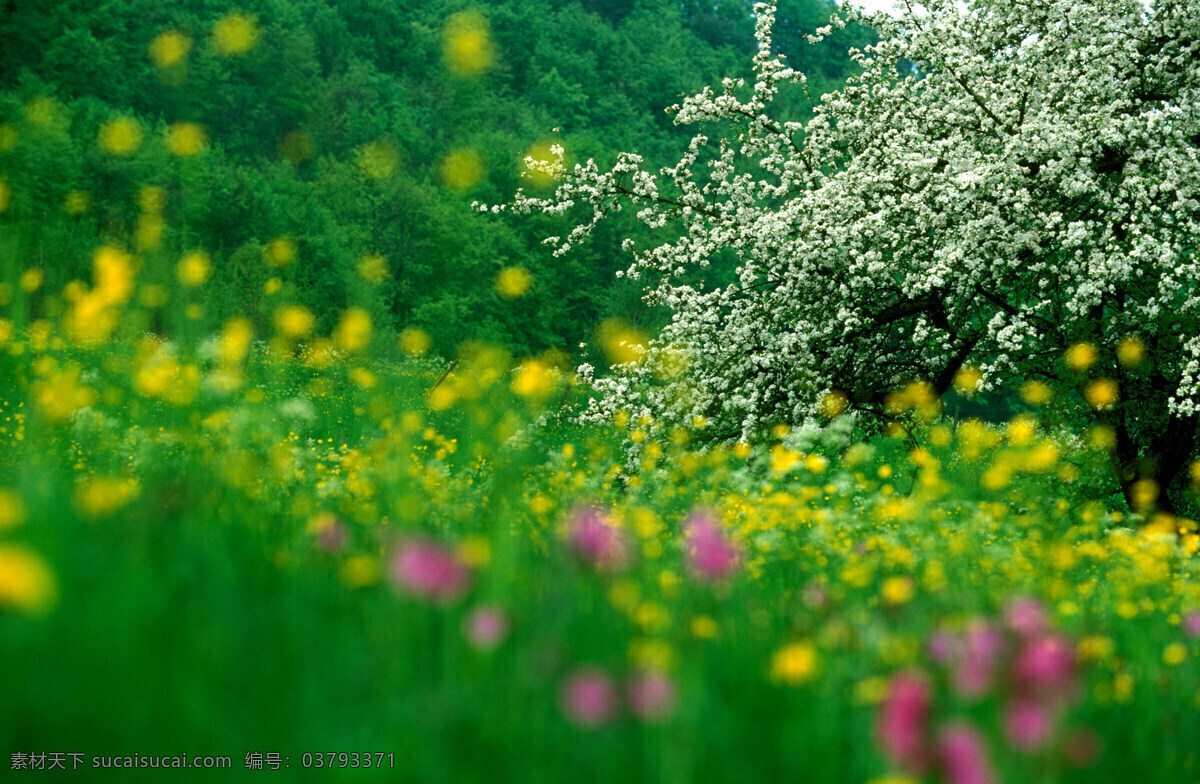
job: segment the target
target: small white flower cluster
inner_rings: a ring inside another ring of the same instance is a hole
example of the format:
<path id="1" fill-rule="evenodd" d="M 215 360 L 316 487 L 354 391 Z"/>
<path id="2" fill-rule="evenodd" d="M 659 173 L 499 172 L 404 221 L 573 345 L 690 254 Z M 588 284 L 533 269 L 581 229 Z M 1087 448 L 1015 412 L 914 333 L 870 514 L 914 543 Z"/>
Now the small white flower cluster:
<path id="1" fill-rule="evenodd" d="M 1147 430 L 1134 422 L 1143 407 L 1179 419 L 1200 412 L 1200 261 L 1194 252 L 1200 232 L 1200 4 L 1194 0 L 1157 0 L 1149 10 L 1137 0 L 928 0 L 895 17 L 849 9 L 811 39 L 858 20 L 875 27 L 880 43 L 850 52 L 862 72 L 821 101 L 804 127 L 770 116 L 779 83 L 806 81 L 771 50 L 774 4 L 758 4 L 753 87 L 726 79 L 719 94 L 708 88 L 671 108 L 678 123 L 722 123 L 734 132 L 713 146 L 698 134 L 679 163 L 651 174 L 637 155 L 622 154 L 609 172 L 590 160 L 565 173 L 560 156 L 545 169 L 561 178 L 553 197 L 539 200 L 519 191 L 512 208 L 560 215 L 577 204 L 591 207 L 592 217 L 552 243 L 560 254 L 586 237 L 599 221 L 628 202 L 647 226 L 677 225 L 679 238 L 648 249 L 625 243 L 634 259 L 625 276 L 650 280 L 646 301 L 670 308 L 673 320 L 639 360 L 602 379 L 581 368 L 601 394 L 586 416 L 606 420 L 619 411 L 666 429 L 703 417 L 716 438 L 752 438 L 779 422 L 799 423 L 816 416 L 823 394 L 838 388 L 860 412 L 883 411 L 882 393 L 912 377 L 926 378 L 941 392 L 964 363 L 981 368 L 983 391 L 1027 376 L 1064 378 L 1061 353 L 1074 342 L 1092 342 L 1114 377 L 1123 373 L 1114 349 L 1126 335 L 1142 336 L 1152 361 L 1140 376 L 1118 381 L 1146 398 L 1144 406 L 1123 406 L 1128 433 Z M 684 283 L 719 262 L 737 282 L 721 287 Z M 684 353 L 687 372 L 666 372 L 666 356 Z"/>

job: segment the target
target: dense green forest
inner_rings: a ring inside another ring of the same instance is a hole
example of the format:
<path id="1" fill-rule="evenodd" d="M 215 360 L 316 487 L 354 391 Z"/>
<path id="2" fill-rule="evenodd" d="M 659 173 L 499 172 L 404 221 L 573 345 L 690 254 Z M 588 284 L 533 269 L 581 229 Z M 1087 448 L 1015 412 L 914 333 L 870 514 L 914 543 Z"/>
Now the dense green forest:
<path id="1" fill-rule="evenodd" d="M 350 301 L 365 306 L 382 328 L 422 327 L 443 354 L 472 337 L 501 342 L 519 353 L 578 346 L 608 316 L 653 329 L 656 317 L 640 302 L 640 288 L 613 275 L 629 263 L 618 247 L 622 236 L 641 236 L 632 215 L 605 225 L 589 244 L 555 260 L 539 241 L 564 229 L 545 218 L 500 219 L 471 210 L 472 201 L 505 202 L 519 185 L 523 158 L 561 141 L 570 160 L 609 163 L 618 150 L 637 148 L 656 166 L 674 163 L 694 129 L 676 127 L 662 109 L 704 85 L 748 73 L 754 19 L 747 0 L 672 3 L 665 0 L 508 0 L 469 7 L 456 0 L 422 3 L 375 0 L 123 0 L 119 2 L 8 0 L 0 5 L 0 171 L 9 205 L 0 215 L 0 270 L 6 298 L 26 299 L 16 317 L 53 316 L 62 306 L 51 293 L 90 275 L 92 249 L 105 240 L 139 250 L 155 323 L 137 326 L 159 332 L 201 334 L 235 312 L 267 319 L 279 302 L 298 302 L 311 310 L 324 331 Z M 831 0 L 794 0 L 780 8 L 776 45 L 812 77 L 814 97 L 838 84 L 852 66 L 845 49 L 864 37 L 852 28 L 815 47 L 802 36 L 828 21 Z M 190 289 L 178 281 L 177 261 L 199 249 L 193 277 L 210 285 Z M 506 267 L 528 271 L 514 279 L 520 299 L 502 297 L 493 284 Z M 809 100 L 798 92 L 782 102 L 791 119 L 804 119 Z"/>

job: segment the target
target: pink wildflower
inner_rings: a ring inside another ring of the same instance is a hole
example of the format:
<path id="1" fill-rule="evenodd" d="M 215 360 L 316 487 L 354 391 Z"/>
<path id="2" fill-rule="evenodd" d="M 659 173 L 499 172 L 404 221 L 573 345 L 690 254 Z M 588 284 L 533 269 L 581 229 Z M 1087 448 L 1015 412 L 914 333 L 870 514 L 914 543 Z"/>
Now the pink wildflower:
<path id="1" fill-rule="evenodd" d="M 939 664 L 945 665 L 953 658 L 957 645 L 957 640 L 951 635 L 942 631 L 935 631 L 929 637 L 926 644 L 927 653 L 931 660 Z"/>
<path id="2" fill-rule="evenodd" d="M 415 539 L 401 543 L 393 555 L 390 567 L 390 577 L 396 587 L 415 596 L 441 602 L 447 602 L 457 598 L 467 591 L 470 579 L 469 569 L 450 550 L 427 540 Z"/>
<path id="3" fill-rule="evenodd" d="M 1193 610 L 1187 613 L 1182 624 L 1184 633 L 1188 636 L 1193 637 L 1200 637 L 1200 610 Z"/>
<path id="4" fill-rule="evenodd" d="M 980 622 L 972 625 L 966 630 L 953 675 L 953 683 L 959 693 L 968 697 L 979 697 L 986 693 L 991 687 L 999 659 L 1005 647 L 1005 641 L 1000 631 L 987 622 Z"/>
<path id="5" fill-rule="evenodd" d="M 1048 627 L 1048 621 L 1045 610 L 1037 600 L 1031 597 L 1022 597 L 1012 602 L 1006 611 L 1006 620 L 1010 629 L 1023 636 L 1032 636 L 1044 632 Z"/>
<path id="6" fill-rule="evenodd" d="M 1053 730 L 1052 719 L 1046 707 L 1033 700 L 1026 698 L 1018 698 L 1008 705 L 1004 717 L 1004 728 L 1006 736 L 1013 747 L 1023 752 L 1034 752 L 1044 747 L 1049 740 Z"/>
<path id="7" fill-rule="evenodd" d="M 995 784 L 996 779 L 981 736 L 973 726 L 965 723 L 956 723 L 945 728 L 939 734 L 937 742 L 937 757 L 948 784 Z"/>
<path id="8" fill-rule="evenodd" d="M 630 681 L 627 687 L 627 695 L 630 708 L 633 714 L 644 721 L 653 721 L 665 719 L 674 712 L 676 701 L 676 692 L 674 684 L 666 674 L 658 671 L 650 671 L 637 674 Z"/>
<path id="9" fill-rule="evenodd" d="M 568 523 L 567 537 L 569 546 L 579 557 L 595 568 L 608 571 L 617 571 L 626 566 L 630 558 L 630 549 L 624 532 L 600 510 L 586 506 L 575 509 Z"/>
<path id="10" fill-rule="evenodd" d="M 480 650 L 491 650 L 498 646 L 508 634 L 510 627 L 510 619 L 503 609 L 493 606 L 480 606 L 471 611 L 464 621 L 464 633 L 469 642 L 476 648 Z"/>
<path id="11" fill-rule="evenodd" d="M 927 726 L 932 700 L 929 684 L 920 672 L 910 672 L 897 674 L 891 681 L 887 697 L 880 707 L 876 728 L 877 739 L 886 755 L 896 764 L 915 772 L 921 772 L 925 769 L 927 752 L 926 745 Z"/>
<path id="12" fill-rule="evenodd" d="M 1055 634 L 1048 634 L 1025 642 L 1018 654 L 1014 666 L 1013 675 L 1018 688 L 1028 693 L 1035 693 L 1047 696 L 1061 696 L 1073 685 L 1075 668 L 1074 647 L 1064 638 Z"/>
<path id="13" fill-rule="evenodd" d="M 618 705 L 617 694 L 612 680 L 608 674 L 598 669 L 581 669 L 569 676 L 563 684 L 561 696 L 561 707 L 566 716 L 576 724 L 586 727 L 595 727 L 605 724 L 615 716 Z"/>
<path id="14" fill-rule="evenodd" d="M 710 581 L 716 581 L 730 576 L 737 567 L 739 559 L 739 551 L 736 545 L 727 538 L 714 517 L 706 511 L 694 511 L 685 523 L 685 530 L 691 571 L 699 578 Z"/>

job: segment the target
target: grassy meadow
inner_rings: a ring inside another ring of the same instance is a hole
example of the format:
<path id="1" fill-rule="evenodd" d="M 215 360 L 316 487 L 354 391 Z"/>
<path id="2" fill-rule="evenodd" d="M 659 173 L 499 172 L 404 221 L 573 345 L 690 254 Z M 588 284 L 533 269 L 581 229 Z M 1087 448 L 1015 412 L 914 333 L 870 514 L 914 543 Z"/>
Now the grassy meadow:
<path id="1" fill-rule="evenodd" d="M 773 444 L 703 447 L 704 423 L 648 450 L 630 475 L 615 430 L 578 428 L 554 414 L 579 396 L 551 357 L 514 359 L 497 347 L 466 345 L 453 365 L 422 357 L 428 336 L 408 331 L 397 341 L 373 333 L 361 311 L 350 310 L 328 338 L 310 336 L 303 312 L 283 306 L 274 333 L 257 340 L 244 318 L 201 340 L 170 342 L 123 328 L 140 322 L 135 256 L 107 246 L 96 253 L 96 276 L 57 323 L 42 318 L 17 329 L 6 319 L 0 357 L 0 477 L 0 656 L 8 685 L 2 718 L 6 747 L 15 751 L 232 754 L 238 771 L 250 751 L 288 754 L 295 774 L 303 752 L 394 752 L 395 768 L 306 771 L 313 776 L 421 781 L 920 781 L 920 737 L 969 722 L 1003 781 L 1192 780 L 1200 731 L 1200 591 L 1195 533 L 1178 537 L 1173 522 L 1133 517 L 1088 496 L 1088 476 L 1104 474 L 1103 432 L 1076 438 L 1039 429 L 1035 404 L 1005 425 L 947 419 L 919 384 L 896 395 L 894 406 L 912 408 L 911 430 L 856 443 L 835 406 L 826 429 L 778 430 Z M 92 296 L 105 300 L 83 334 L 73 318 Z M 917 691 L 907 707 L 897 682 Z"/>

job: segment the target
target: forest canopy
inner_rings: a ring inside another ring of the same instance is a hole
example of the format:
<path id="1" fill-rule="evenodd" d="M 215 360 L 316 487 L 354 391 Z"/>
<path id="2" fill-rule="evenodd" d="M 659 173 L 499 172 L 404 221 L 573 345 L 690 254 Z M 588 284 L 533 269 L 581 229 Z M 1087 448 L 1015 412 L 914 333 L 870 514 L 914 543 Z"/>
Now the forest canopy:
<path id="1" fill-rule="evenodd" d="M 553 259 L 539 240 L 560 228 L 552 221 L 499 222 L 469 211 L 470 200 L 500 201 L 518 187 L 523 158 L 561 142 L 573 159 L 612 162 L 617 150 L 635 146 L 662 163 L 679 157 L 689 138 L 661 109 L 706 84 L 747 70 L 755 23 L 747 1 L 669 3 L 662 0 L 511 0 L 472 6 L 450 0 L 413 4 L 359 0 L 276 0 L 89 3 L 10 0 L 0 18 L 0 168 L 10 204 L 0 216 L 0 274 L 10 292 L 29 288 L 31 268 L 38 282 L 26 318 L 55 314 L 62 306 L 49 294 L 91 274 L 91 249 L 106 241 L 130 247 L 146 259 L 140 276 L 160 308 L 148 329 L 166 334 L 204 331 L 236 312 L 268 321 L 279 302 L 296 302 L 315 314 L 318 330 L 328 330 L 347 303 L 363 304 L 382 328 L 422 328 L 443 355 L 472 338 L 503 343 L 518 353 L 577 348 L 606 317 L 652 331 L 663 318 L 644 308 L 638 287 L 618 280 L 620 238 L 640 231 L 632 218 L 615 222 L 570 259 Z M 820 46 L 807 46 L 801 35 L 826 22 L 834 7 L 828 0 L 793 0 L 781 8 L 779 46 L 821 86 L 836 87 L 853 66 L 845 51 L 863 32 L 849 30 Z M 204 254 L 203 292 L 179 279 L 178 262 L 196 251 Z M 812 108 L 798 92 L 785 109 L 801 120 Z"/>

